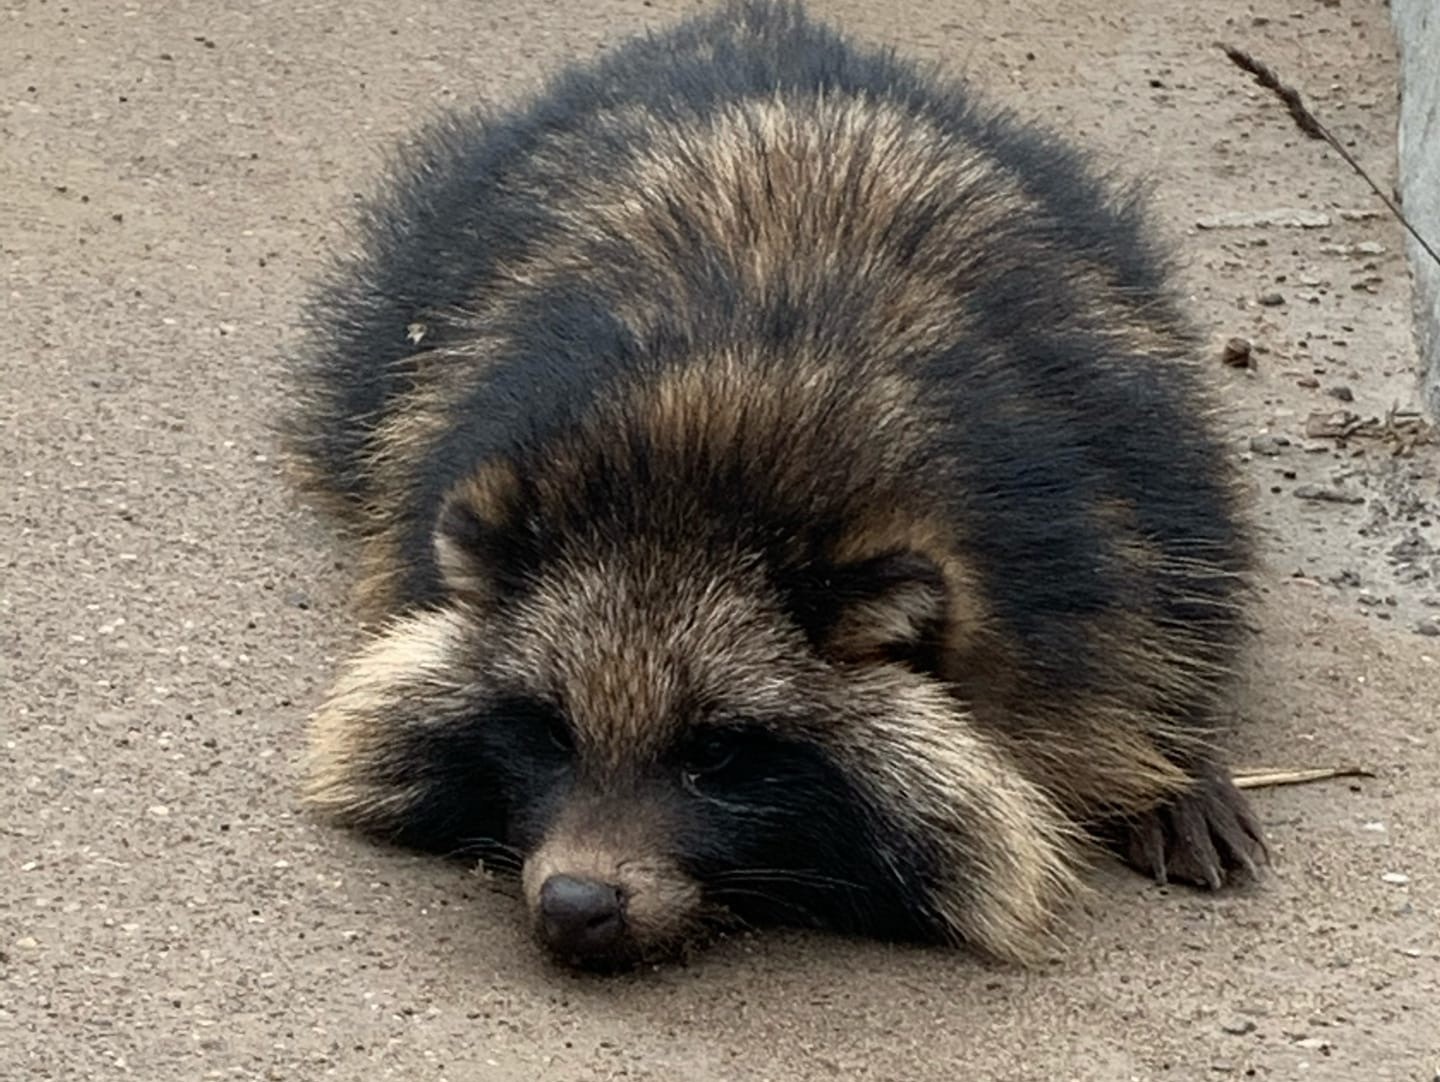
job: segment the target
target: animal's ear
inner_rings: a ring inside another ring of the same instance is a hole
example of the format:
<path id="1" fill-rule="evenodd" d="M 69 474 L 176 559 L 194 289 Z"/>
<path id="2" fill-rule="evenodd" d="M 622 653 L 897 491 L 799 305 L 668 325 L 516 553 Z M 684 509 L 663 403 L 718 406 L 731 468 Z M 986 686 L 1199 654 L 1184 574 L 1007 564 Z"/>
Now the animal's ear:
<path id="1" fill-rule="evenodd" d="M 898 550 L 851 562 L 835 565 L 808 577 L 791 598 L 795 614 L 814 644 L 836 660 L 903 660 L 928 668 L 934 664 L 934 652 L 943 636 L 949 597 L 942 568 L 922 552 Z"/>
<path id="2" fill-rule="evenodd" d="M 436 563 L 446 588 L 454 595 L 486 603 L 499 595 L 513 575 L 515 559 L 515 527 L 519 516 L 520 486 L 518 475 L 510 462 L 498 461 L 485 464 L 447 492 L 435 525 L 433 545 Z"/>

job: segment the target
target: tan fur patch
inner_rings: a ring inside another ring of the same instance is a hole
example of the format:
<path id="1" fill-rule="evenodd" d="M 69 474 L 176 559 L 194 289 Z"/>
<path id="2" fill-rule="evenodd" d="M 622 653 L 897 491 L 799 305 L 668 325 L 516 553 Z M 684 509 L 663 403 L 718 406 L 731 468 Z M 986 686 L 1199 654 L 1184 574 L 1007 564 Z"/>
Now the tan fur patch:
<path id="1" fill-rule="evenodd" d="M 622 774 L 628 765 L 644 764 L 667 747 L 685 727 L 695 722 L 702 703 L 732 700 L 774 669 L 775 616 L 751 601 L 743 571 L 726 576 L 716 567 L 709 582 L 682 568 L 696 562 L 684 553 L 650 555 L 634 550 L 614 558 L 556 570 L 541 586 L 539 595 L 525 605 L 518 619 L 517 641 L 529 643 L 522 663 L 552 687 L 573 727 L 582 755 L 597 769 Z"/>
<path id="2" fill-rule="evenodd" d="M 865 338 L 886 342 L 895 354 L 934 347 L 952 333 L 957 315 L 953 292 L 941 284 L 968 252 L 984 250 L 976 242 L 1008 216 L 1026 213 L 1032 206 L 1020 187 L 979 150 L 886 102 L 821 95 L 750 100 L 732 106 L 699 125 L 668 125 L 647 119 L 652 134 L 645 152 L 624 186 L 595 187 L 592 207 L 606 235 L 624 237 L 642 251 L 654 252 L 657 274 L 677 242 L 664 201 L 670 193 L 684 192 L 704 249 L 728 257 L 746 290 L 763 297 L 831 274 L 865 278 L 878 286 L 874 302 L 863 313 Z M 962 214 L 938 215 L 917 247 L 901 250 L 892 234 L 896 216 L 935 198 L 973 190 L 986 192 Z M 654 319 L 641 308 L 643 293 L 626 300 L 632 326 L 642 332 Z M 649 303 L 678 294 L 661 280 Z M 986 250 L 992 265 L 973 273 L 994 273 L 994 250 Z"/>
<path id="3" fill-rule="evenodd" d="M 467 660 L 473 649 L 476 626 L 474 614 L 458 608 L 419 613 L 391 622 L 346 665 L 326 702 L 311 718 L 304 769 L 306 801 L 330 819 L 357 827 L 383 827 L 399 818 L 418 796 L 417 789 L 377 775 L 376 766 L 393 759 L 405 729 L 440 725 L 464 715 L 475 699 Z"/>
<path id="4" fill-rule="evenodd" d="M 956 942 L 967 941 L 999 958 L 1033 961 L 1043 949 L 1065 904 L 1077 893 L 1083 840 L 1059 807 L 1042 789 L 1026 778 L 1021 760 L 992 733 L 976 725 L 961 706 L 934 683 L 891 666 L 852 675 L 846 691 L 863 709 L 838 714 L 837 729 L 825 737 L 878 804 L 910 830 L 940 848 L 941 881 L 930 900 Z"/>

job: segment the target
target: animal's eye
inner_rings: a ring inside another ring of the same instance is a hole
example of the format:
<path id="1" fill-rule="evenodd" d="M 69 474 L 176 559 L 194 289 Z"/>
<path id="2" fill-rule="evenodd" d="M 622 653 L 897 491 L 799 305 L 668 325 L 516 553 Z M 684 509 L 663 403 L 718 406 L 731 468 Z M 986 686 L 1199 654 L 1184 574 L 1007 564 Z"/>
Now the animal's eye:
<path id="1" fill-rule="evenodd" d="M 683 768 L 687 779 L 693 780 L 718 774 L 734 764 L 740 751 L 740 740 L 735 734 L 717 731 L 700 735 L 690 742 L 684 751 Z"/>
<path id="2" fill-rule="evenodd" d="M 574 737 L 569 725 L 563 716 L 556 713 L 549 715 L 546 719 L 546 732 L 549 740 L 553 747 L 568 755 L 574 751 Z"/>

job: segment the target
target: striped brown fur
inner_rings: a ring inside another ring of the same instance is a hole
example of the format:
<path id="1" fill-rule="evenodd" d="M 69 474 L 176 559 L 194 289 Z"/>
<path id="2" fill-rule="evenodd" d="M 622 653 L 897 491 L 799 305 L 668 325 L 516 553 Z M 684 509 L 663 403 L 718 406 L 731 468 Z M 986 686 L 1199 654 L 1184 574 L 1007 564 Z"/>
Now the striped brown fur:
<path id="1" fill-rule="evenodd" d="M 721 920 L 786 920 L 878 935 L 968 943 L 1005 958 L 1032 958 L 1047 939 L 1098 839 L 1163 879 L 1167 868 L 1211 887 L 1254 872 L 1265 847 L 1214 750 L 1239 640 L 1248 545 L 1189 329 L 1136 199 L 1055 138 L 974 102 L 964 86 L 848 42 L 786 4 L 737 3 L 574 69 L 504 115 L 454 115 L 412 146 L 366 215 L 359 254 L 337 262 L 310 311 L 314 346 L 295 371 L 301 404 L 285 430 L 302 487 L 335 511 L 360 545 L 358 611 L 379 627 L 313 721 L 308 798 L 334 820 L 415 846 L 515 864 L 539 937 L 561 956 L 597 966 L 669 953 Z"/>

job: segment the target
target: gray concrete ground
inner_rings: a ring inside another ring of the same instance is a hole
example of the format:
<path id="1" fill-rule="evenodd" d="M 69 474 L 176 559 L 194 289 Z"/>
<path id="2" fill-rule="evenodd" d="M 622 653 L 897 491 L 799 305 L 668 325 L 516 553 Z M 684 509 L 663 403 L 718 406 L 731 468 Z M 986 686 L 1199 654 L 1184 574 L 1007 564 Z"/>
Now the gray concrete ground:
<path id="1" fill-rule="evenodd" d="M 1439 643 L 1440 589 L 1437 450 L 1404 414 L 1338 441 L 1312 412 L 1374 417 L 1416 405 L 1404 239 L 1334 154 L 1304 138 L 1211 47 L 1218 37 L 1242 44 L 1279 68 L 1386 183 L 1394 177 L 1395 50 L 1382 5 L 1358 0 L 1082 0 L 830 2 L 815 5 L 859 32 L 960 69 L 1019 110 L 1097 146 L 1124 171 L 1153 176 L 1161 225 L 1180 247 L 1196 313 L 1213 329 L 1235 451 L 1251 482 L 1268 560 L 1237 758 L 1255 765 L 1365 764 L 1376 777 L 1258 792 L 1278 867 L 1262 890 L 1215 898 L 1158 888 L 1108 866 L 1073 917 L 1072 950 L 1028 974 L 945 954 L 788 933 L 731 939 L 690 964 L 610 981 L 572 978 L 537 962 L 508 891 L 465 872 L 374 848 L 315 825 L 296 809 L 293 766 L 304 722 L 352 635 L 340 604 L 349 569 L 326 528 L 281 491 L 267 428 L 304 278 L 333 244 L 388 142 L 439 104 L 517 94 L 542 70 L 693 6 L 680 0 L 537 3 L 405 0 L 233 5 L 213 0 L 13 0 L 0 11 L 0 343 L 0 567 L 0 1079 L 738 1079 L 1312 1079 L 1429 1082 L 1440 1069 Z M 1315 226 L 1241 225 L 1221 216 L 1291 207 L 1308 211 Z M 1236 334 L 1254 341 L 1252 369 L 1222 367 L 1218 343 Z"/>
<path id="2" fill-rule="evenodd" d="M 1400 77 L 1399 180 L 1406 215 L 1433 251 L 1440 252 L 1440 6 L 1432 0 L 1393 0 L 1392 7 L 1401 60 Z M 1440 420 L 1440 263 L 1412 238 L 1409 245 L 1415 277 L 1416 318 L 1421 354 L 1426 372 L 1425 384 L 1432 415 Z"/>

